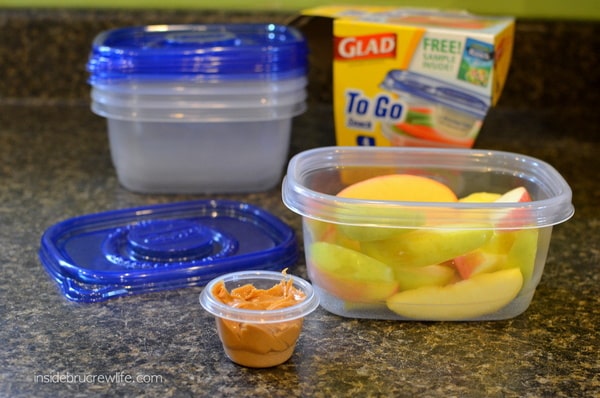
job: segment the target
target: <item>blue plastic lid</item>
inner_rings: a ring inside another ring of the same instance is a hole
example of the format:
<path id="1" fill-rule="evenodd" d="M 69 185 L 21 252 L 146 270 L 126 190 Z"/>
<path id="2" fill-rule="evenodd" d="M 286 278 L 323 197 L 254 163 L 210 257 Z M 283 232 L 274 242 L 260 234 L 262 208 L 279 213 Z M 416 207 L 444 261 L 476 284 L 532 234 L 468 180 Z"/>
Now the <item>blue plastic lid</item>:
<path id="1" fill-rule="evenodd" d="M 292 27 L 273 24 L 222 24 L 202 25 L 189 24 L 185 25 L 153 25 L 115 29 L 102 32 L 95 38 L 87 66 L 90 76 L 89 81 L 92 85 L 127 79 L 191 79 L 214 80 L 273 80 L 293 78 L 306 74 L 308 49 L 305 39 L 299 31 Z"/>
<path id="2" fill-rule="evenodd" d="M 466 89 L 452 85 L 443 81 L 423 75 L 402 70 L 391 70 L 386 76 L 384 80 L 381 84 L 382 88 L 402 94 L 405 93 L 423 99 L 427 101 L 471 114 L 477 117 L 483 118 L 486 114 L 490 104 L 489 98 L 470 92 Z"/>
<path id="3" fill-rule="evenodd" d="M 202 286 L 221 274 L 244 270 L 266 270 L 279 271 L 295 264 L 298 258 L 298 249 L 294 231 L 275 216 L 258 207 L 246 203 L 231 201 L 206 200 L 126 209 L 82 216 L 62 221 L 48 228 L 42 236 L 39 256 L 42 264 L 69 300 L 84 302 L 98 302 L 114 297 L 191 286 Z"/>

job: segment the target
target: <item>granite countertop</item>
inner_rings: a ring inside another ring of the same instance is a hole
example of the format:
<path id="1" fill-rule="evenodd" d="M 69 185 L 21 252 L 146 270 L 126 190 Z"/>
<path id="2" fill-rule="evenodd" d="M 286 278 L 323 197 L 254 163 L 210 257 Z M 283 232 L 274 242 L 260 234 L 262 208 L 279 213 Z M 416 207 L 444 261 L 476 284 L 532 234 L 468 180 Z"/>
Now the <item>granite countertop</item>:
<path id="1" fill-rule="evenodd" d="M 600 235 L 598 172 L 600 168 L 600 123 L 598 94 L 584 88 L 598 86 L 597 53 L 584 50 L 598 48 L 598 23 L 519 21 L 517 32 L 517 46 L 504 97 L 487 118 L 475 147 L 520 152 L 549 162 L 564 176 L 573 190 L 576 213 L 572 219 L 555 227 L 543 277 L 528 311 L 512 320 L 488 322 L 404 322 L 345 319 L 318 308 L 307 320 L 292 359 L 276 368 L 254 370 L 230 363 L 222 350 L 212 319 L 198 304 L 199 287 L 120 298 L 96 304 L 78 304 L 65 300 L 36 257 L 42 232 L 56 222 L 74 216 L 108 210 L 210 197 L 205 195 L 146 195 L 129 192 L 119 185 L 111 162 L 104 120 L 90 112 L 84 75 L 80 69 L 87 55 L 88 39 L 106 26 L 157 19 L 156 14 L 110 13 L 17 10 L 0 12 L 0 55 L 4 68 L 0 70 L 0 307 L 0 397 L 116 396 L 183 397 L 194 396 L 304 396 L 552 397 L 588 397 L 600 395 L 600 285 L 599 281 Z M 308 111 L 294 120 L 290 156 L 308 148 L 334 144 L 330 103 L 312 97 Z M 296 230 L 301 243 L 300 217 L 288 210 L 281 201 L 280 186 L 266 192 L 209 196 L 251 202 L 277 215 Z M 199 22 L 239 18 L 223 13 L 205 14 Z M 58 377 L 89 377 L 85 382 L 51 382 Z M 306 278 L 304 258 L 290 271 Z M 171 20 L 189 21 L 189 13 L 166 14 Z M 121 382 L 90 381 L 101 376 L 121 377 Z M 56 64 L 63 60 L 77 64 L 68 71 Z M 56 35 L 72 40 L 67 51 Z M 46 54 L 45 62 L 31 56 L 37 50 Z M 126 382 L 126 375 L 143 378 L 134 383 Z M 6 35 L 7 27 L 19 32 L 15 37 Z M 31 63 L 29 68 L 18 68 L 19 61 Z M 73 79 L 61 79 L 68 72 Z"/>

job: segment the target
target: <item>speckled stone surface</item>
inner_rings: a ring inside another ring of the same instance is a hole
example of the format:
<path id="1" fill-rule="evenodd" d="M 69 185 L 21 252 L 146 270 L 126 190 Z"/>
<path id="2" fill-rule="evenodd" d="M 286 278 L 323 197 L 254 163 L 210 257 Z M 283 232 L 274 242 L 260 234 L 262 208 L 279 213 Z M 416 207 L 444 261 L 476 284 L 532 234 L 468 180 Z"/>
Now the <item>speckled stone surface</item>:
<path id="1" fill-rule="evenodd" d="M 63 298 L 40 264 L 37 255 L 41 233 L 55 222 L 78 215 L 140 205 L 206 198 L 202 195 L 140 195 L 120 187 L 111 164 L 104 120 L 90 113 L 83 69 L 90 39 L 107 26 L 170 20 L 195 22 L 286 19 L 285 15 L 268 16 L 193 13 L 30 11 L 0 11 L 0 380 L 0 397 L 141 396 L 157 397 L 233 396 L 330 397 L 336 396 L 519 397 L 600 397 L 600 279 L 600 234 L 598 172 L 600 168 L 600 110 L 597 91 L 588 88 L 598 84 L 598 23 L 524 21 L 519 24 L 513 68 L 501 104 L 490 112 L 476 147 L 521 152 L 547 161 L 559 170 L 573 189 L 576 214 L 571 220 L 555 227 L 544 274 L 531 305 L 525 313 L 508 321 L 457 323 L 400 322 L 344 319 L 319 309 L 308 317 L 295 352 L 288 362 L 272 369 L 254 370 L 235 365 L 224 356 L 212 319 L 198 304 L 199 287 L 122 298 L 90 305 L 72 303 Z M 334 144 L 330 104 L 312 100 L 307 113 L 295 119 L 290 155 L 311 147 Z M 210 196 L 247 201 L 273 212 L 296 229 L 301 242 L 300 218 L 282 205 L 279 187 L 267 192 Z M 51 382 L 57 377 L 121 376 L 121 382 Z M 307 277 L 303 258 L 291 272 Z M 150 378 L 129 384 L 126 375 Z M 46 375 L 50 382 L 35 381 Z"/>

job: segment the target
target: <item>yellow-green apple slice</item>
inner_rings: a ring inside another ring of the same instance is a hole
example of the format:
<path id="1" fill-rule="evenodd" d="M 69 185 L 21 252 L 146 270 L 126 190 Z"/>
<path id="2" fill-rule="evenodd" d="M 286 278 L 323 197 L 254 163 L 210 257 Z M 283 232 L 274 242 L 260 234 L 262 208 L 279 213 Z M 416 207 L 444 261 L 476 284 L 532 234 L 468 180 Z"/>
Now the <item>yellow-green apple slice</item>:
<path id="1" fill-rule="evenodd" d="M 416 230 L 384 240 L 369 242 L 361 242 L 361 250 L 366 254 L 391 266 L 410 266 L 417 267 L 441 263 L 467 253 L 480 247 L 490 240 L 494 232 L 486 225 L 475 225 L 460 224 L 456 225 L 449 225 L 442 229 L 430 229 Z"/>
<path id="2" fill-rule="evenodd" d="M 360 250 L 360 242 L 351 239 L 338 231 L 338 226 L 335 224 L 313 219 L 305 219 L 304 224 L 304 233 L 307 241 L 322 241 L 336 244 L 357 250 Z"/>
<path id="3" fill-rule="evenodd" d="M 457 200 L 460 203 L 489 203 L 493 202 L 501 197 L 501 194 L 487 192 L 483 191 L 484 192 L 475 192 L 468 195 Z M 463 211 L 459 213 L 461 218 L 467 221 L 471 219 L 476 220 L 482 217 L 476 213 L 472 213 L 469 211 Z"/>
<path id="4" fill-rule="evenodd" d="M 496 193 L 484 192 L 475 192 L 461 198 L 457 200 L 460 202 L 467 203 L 488 203 L 493 202 L 500 198 L 501 194 Z"/>
<path id="5" fill-rule="evenodd" d="M 516 230 L 496 230 L 491 238 L 485 245 L 481 247 L 481 250 L 487 253 L 501 255 L 506 255 L 512 246 L 515 240 L 516 234 L 520 231 Z"/>
<path id="6" fill-rule="evenodd" d="M 424 224 L 425 220 L 424 213 L 417 210 L 389 209 L 371 208 L 364 206 L 356 206 L 355 214 L 363 215 L 364 220 L 388 219 L 392 217 L 396 219 L 402 219 L 402 227 L 356 225 L 344 224 L 338 224 L 338 230 L 350 239 L 357 241 L 369 241 L 385 239 L 397 235 L 411 231 L 415 227 Z"/>
<path id="7" fill-rule="evenodd" d="M 514 242 L 507 254 L 505 268 L 519 268 L 523 274 L 524 282 L 526 283 L 531 280 L 533 274 L 537 252 L 538 236 L 538 229 L 524 229 L 514 232 L 515 236 Z"/>
<path id="8" fill-rule="evenodd" d="M 344 234 L 339 231 L 339 225 L 331 223 L 328 223 L 328 227 L 325 231 L 321 237 L 320 241 L 331 243 L 348 248 L 355 250 L 360 250 L 360 242 L 356 240 L 350 238 Z"/>
<path id="9" fill-rule="evenodd" d="M 308 247 L 308 274 L 313 283 L 326 290 L 331 294 L 343 300 L 364 303 L 383 301 L 397 291 L 398 284 L 395 280 L 393 271 L 390 267 L 379 261 L 354 250 L 334 244 L 325 242 L 315 242 Z"/>
<path id="10" fill-rule="evenodd" d="M 448 187 L 442 183 L 427 177 L 405 174 L 390 174 L 370 178 L 353 184 L 338 192 L 337 197 L 356 199 L 368 201 L 380 201 L 378 200 L 409 202 L 456 202 L 457 198 L 454 192 Z M 412 227 L 421 225 L 425 222 L 426 214 L 421 210 L 393 209 L 373 207 L 364 205 L 356 207 L 356 212 L 366 215 L 363 219 L 388 217 L 388 216 L 403 220 L 399 228 L 393 228 L 347 225 L 340 225 L 340 230 L 352 239 L 363 241 L 381 240 L 406 231 Z"/>
<path id="11" fill-rule="evenodd" d="M 456 274 L 453 268 L 446 265 L 435 264 L 422 267 L 411 267 L 401 266 L 393 267 L 395 277 L 398 282 L 399 290 L 405 290 L 414 289 L 426 286 L 443 286 L 453 281 L 456 276 Z"/>
<path id="12" fill-rule="evenodd" d="M 496 312 L 511 302 L 518 294 L 523 284 L 523 278 L 519 269 L 514 268 L 490 273 L 483 273 L 462 281 L 442 287 L 435 286 L 403 291 L 395 294 L 387 299 L 387 305 L 390 310 L 403 317 L 422 320 L 454 321 L 471 319 Z"/>
<path id="13" fill-rule="evenodd" d="M 318 241 L 323 240 L 329 235 L 332 224 L 322 221 L 314 219 L 306 218 L 305 217 L 303 226 L 304 228 L 304 233 L 309 236 L 312 241 Z"/>

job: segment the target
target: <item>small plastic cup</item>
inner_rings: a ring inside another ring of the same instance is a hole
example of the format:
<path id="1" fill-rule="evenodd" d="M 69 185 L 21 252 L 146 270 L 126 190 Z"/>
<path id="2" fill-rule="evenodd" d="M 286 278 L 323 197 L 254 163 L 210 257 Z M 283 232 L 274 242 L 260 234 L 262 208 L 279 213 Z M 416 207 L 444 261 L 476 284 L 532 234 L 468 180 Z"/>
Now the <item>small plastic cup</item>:
<path id="1" fill-rule="evenodd" d="M 270 271 L 242 271 L 224 275 L 214 279 L 207 284 L 200 295 L 200 303 L 204 309 L 215 317 L 218 334 L 225 352 L 229 359 L 240 365 L 255 368 L 263 368 L 276 366 L 287 361 L 292 355 L 302 328 L 304 318 L 318 307 L 319 300 L 310 283 L 296 276 Z M 259 289 L 268 289 L 287 279 L 291 279 L 294 288 L 304 293 L 305 299 L 292 306 L 273 310 L 255 310 L 236 308 L 222 302 L 213 295 L 213 287 L 222 280 L 228 291 L 249 284 Z"/>

